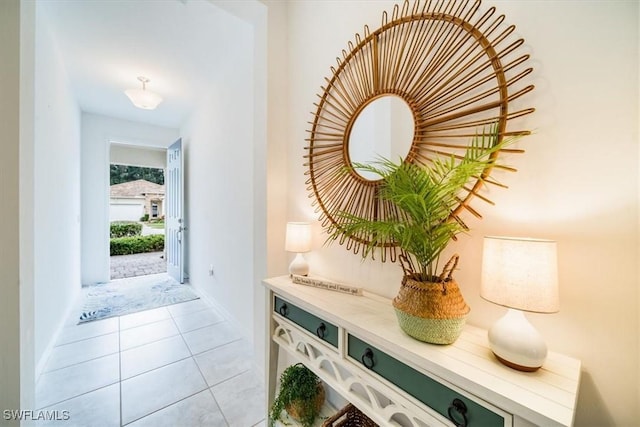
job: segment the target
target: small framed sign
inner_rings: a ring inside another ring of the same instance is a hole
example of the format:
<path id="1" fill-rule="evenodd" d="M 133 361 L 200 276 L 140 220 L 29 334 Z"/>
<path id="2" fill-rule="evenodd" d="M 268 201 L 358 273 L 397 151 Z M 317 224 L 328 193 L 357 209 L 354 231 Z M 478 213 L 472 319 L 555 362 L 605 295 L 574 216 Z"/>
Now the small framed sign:
<path id="1" fill-rule="evenodd" d="M 293 283 L 303 285 L 339 292 L 357 296 L 362 296 L 362 288 L 355 287 L 334 282 L 322 279 L 305 276 L 294 275 L 292 274 L 291 276 Z"/>

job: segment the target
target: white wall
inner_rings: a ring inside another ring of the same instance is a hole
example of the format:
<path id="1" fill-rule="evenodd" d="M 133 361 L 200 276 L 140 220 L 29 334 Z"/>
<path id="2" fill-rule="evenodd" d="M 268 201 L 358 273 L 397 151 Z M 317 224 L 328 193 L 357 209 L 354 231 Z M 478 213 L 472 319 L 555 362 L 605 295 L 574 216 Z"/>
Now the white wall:
<path id="1" fill-rule="evenodd" d="M 34 277 L 35 272 L 34 249 L 34 169 L 35 131 L 34 127 L 35 117 L 35 35 L 36 7 L 35 2 L 20 2 L 20 160 L 19 164 L 20 170 L 20 274 L 20 399 L 22 408 L 34 408 L 35 397 L 36 367 L 34 334 L 35 324 L 35 300 Z"/>
<path id="2" fill-rule="evenodd" d="M 158 149 L 148 148 L 112 143 L 110 147 L 110 162 L 114 164 L 119 164 L 146 167 L 160 169 L 166 169 L 166 149 Z"/>
<path id="3" fill-rule="evenodd" d="M 289 263 L 284 247 L 286 221 L 295 219 L 287 217 L 287 201 L 288 187 L 287 183 L 288 147 L 287 135 L 288 123 L 288 115 L 287 102 L 289 90 L 288 50 L 287 45 L 287 5 L 283 2 L 276 0 L 267 1 L 268 9 L 268 49 L 268 98 L 267 110 L 268 117 L 266 165 L 267 169 L 265 186 L 266 210 L 266 244 L 267 270 L 264 277 L 273 277 L 285 271 Z M 256 348 L 264 348 L 267 339 L 271 339 L 265 333 L 268 324 L 264 321 L 266 292 L 260 284 L 255 292 L 256 299 L 254 329 Z M 258 362 L 263 366 L 266 354 L 258 351 Z"/>
<path id="4" fill-rule="evenodd" d="M 252 27 L 253 39 L 252 65 L 253 105 L 252 115 L 253 125 L 253 201 L 254 205 L 253 226 L 253 338 L 256 368 L 263 372 L 265 357 L 264 350 L 266 341 L 265 306 L 266 294 L 261 282 L 264 278 L 279 274 L 286 265 L 286 254 L 282 250 L 284 243 L 284 229 L 286 221 L 287 181 L 287 142 L 285 137 L 287 125 L 287 105 L 283 100 L 287 98 L 288 89 L 287 66 L 287 29 L 286 25 L 287 3 L 277 0 L 268 0 L 240 2 L 227 0 L 209 0 L 215 5 L 241 19 Z M 267 250 L 274 247 L 279 250 Z"/>
<path id="5" fill-rule="evenodd" d="M 229 38 L 234 41 L 225 57 L 220 59 L 219 75 L 213 76 L 202 103 L 198 105 L 181 130 L 185 163 L 186 215 L 189 282 L 210 296 L 227 311 L 227 317 L 236 322 L 244 336 L 251 340 L 253 334 L 254 246 L 254 215 L 265 215 L 254 205 L 254 152 L 255 148 L 253 111 L 254 98 L 253 75 L 253 27 L 244 20 L 228 15 L 236 31 Z M 210 264 L 214 269 L 214 276 L 207 275 Z"/>
<path id="6" fill-rule="evenodd" d="M 0 385 L 0 407 L 15 409 L 20 408 L 20 374 L 21 370 L 20 349 L 20 309 L 19 228 L 20 224 L 19 207 L 19 156 L 20 142 L 19 111 L 16 107 L 20 102 L 20 2 L 16 0 L 0 3 L 0 55 L 3 59 L 3 65 L 0 69 L 0 91 L 3 95 L 0 99 L 0 128 L 3 134 L 2 143 L 3 154 L 0 158 L 0 197 L 3 202 L 3 207 L 0 211 L 0 270 L 2 274 L 0 281 L 0 322 L 3 326 L 0 330 Z"/>
<path id="7" fill-rule="evenodd" d="M 40 7 L 36 9 L 36 34 L 34 152 L 34 231 L 34 235 L 35 357 L 38 364 L 45 362 L 44 357 L 52 339 L 66 318 L 67 312 L 80 288 L 80 112 L 70 88 L 68 77 Z"/>
<path id="8" fill-rule="evenodd" d="M 536 132 L 518 144 L 528 152 L 507 159 L 520 172 L 499 176 L 511 188 L 490 192 L 497 206 L 474 204 L 485 217 L 482 221 L 470 219 L 471 233 L 451 245 L 449 252 L 458 251 L 462 259 L 456 277 L 471 308 L 469 323 L 488 328 L 505 310 L 479 298 L 480 255 L 483 235 L 524 235 L 557 239 L 559 246 L 559 263 L 561 286 L 561 311 L 557 314 L 528 316 L 546 338 L 550 349 L 581 359 L 584 366 L 575 425 L 635 425 L 639 417 L 638 346 L 638 175 L 638 2 L 584 1 L 533 2 L 495 1 L 483 5 L 483 11 L 494 3 L 525 39 L 535 72 L 532 78 L 536 88 L 529 101 L 538 111 L 524 125 Z M 290 87 L 289 176 L 289 217 L 310 220 L 316 219 L 304 183 L 303 148 L 313 105 L 335 59 L 365 24 L 378 29 L 382 10 L 391 11 L 394 1 L 290 2 L 288 19 Z M 338 245 L 321 247 L 325 238 L 316 222 L 316 249 L 309 256 L 312 273 L 359 285 L 389 297 L 397 293 L 401 276 L 400 266 L 362 260 Z M 272 251 L 282 250 L 270 245 Z"/>
<path id="9" fill-rule="evenodd" d="M 108 229 L 109 215 L 109 142 L 115 142 L 166 148 L 180 136 L 177 129 L 160 127 L 117 119 L 94 114 L 82 113 L 81 185 L 82 205 L 82 272 L 81 279 L 83 285 L 107 282 L 110 278 L 109 267 L 109 233 Z"/>

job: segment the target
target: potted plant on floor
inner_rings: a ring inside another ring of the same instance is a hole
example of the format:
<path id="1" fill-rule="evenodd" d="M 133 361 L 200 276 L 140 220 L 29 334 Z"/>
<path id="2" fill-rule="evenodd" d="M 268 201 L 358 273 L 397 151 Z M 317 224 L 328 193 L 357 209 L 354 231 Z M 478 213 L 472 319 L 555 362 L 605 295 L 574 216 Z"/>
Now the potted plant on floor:
<path id="1" fill-rule="evenodd" d="M 409 335 L 421 341 L 439 344 L 449 344 L 455 341 L 460 334 L 469 310 L 452 275 L 459 258 L 455 254 L 439 274 L 439 256 L 456 235 L 467 230 L 466 225 L 452 214 L 461 201 L 460 195 L 471 179 L 485 179 L 489 168 L 495 166 L 495 154 L 515 139 L 507 138 L 500 141 L 496 126 L 489 131 L 475 136 L 463 157 L 434 158 L 429 167 L 403 161 L 396 163 L 384 158 L 373 164 L 356 164 L 358 169 L 375 173 L 381 177 L 380 198 L 387 200 L 397 207 L 397 213 L 382 221 L 364 218 L 344 212 L 339 215 L 342 221 L 329 237 L 329 241 L 337 239 L 344 234 L 350 237 L 371 236 L 370 241 L 361 255 L 365 258 L 374 255 L 375 250 L 384 242 L 390 241 L 399 246 L 402 253 L 399 258 L 404 272 L 401 288 L 393 303 L 400 327 Z"/>
<path id="2" fill-rule="evenodd" d="M 274 425 L 276 420 L 282 420 L 281 416 L 283 409 L 304 427 L 311 427 L 318 415 L 325 399 L 325 392 L 321 380 L 303 364 L 299 363 L 286 368 L 281 375 L 280 380 L 280 390 L 272 405 L 270 412 L 270 426 Z"/>

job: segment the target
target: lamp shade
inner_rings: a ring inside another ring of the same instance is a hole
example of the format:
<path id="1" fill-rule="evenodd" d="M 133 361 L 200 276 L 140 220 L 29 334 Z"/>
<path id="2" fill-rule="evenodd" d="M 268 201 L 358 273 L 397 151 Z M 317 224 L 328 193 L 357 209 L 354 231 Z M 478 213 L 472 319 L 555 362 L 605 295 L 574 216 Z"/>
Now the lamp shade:
<path id="1" fill-rule="evenodd" d="M 289 252 L 302 253 L 311 251 L 311 227 L 309 223 L 305 222 L 288 222 L 286 228 L 285 250 Z"/>
<path id="2" fill-rule="evenodd" d="M 557 246 L 555 241 L 537 239 L 487 236 L 484 241 L 480 295 L 486 300 L 507 307 L 526 311 L 544 313 L 553 313 L 559 310 L 558 282 L 557 271 Z"/>

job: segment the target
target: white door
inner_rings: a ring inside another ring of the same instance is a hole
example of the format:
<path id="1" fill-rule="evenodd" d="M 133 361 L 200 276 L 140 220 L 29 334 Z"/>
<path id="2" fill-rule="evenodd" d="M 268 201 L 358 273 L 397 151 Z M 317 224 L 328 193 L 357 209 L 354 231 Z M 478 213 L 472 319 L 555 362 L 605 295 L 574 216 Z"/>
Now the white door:
<path id="1" fill-rule="evenodd" d="M 180 283 L 184 283 L 184 272 L 185 232 L 186 228 L 184 222 L 184 201 L 183 196 L 184 192 L 183 169 L 184 164 L 181 147 L 182 140 L 180 138 L 167 149 L 167 167 L 165 188 L 166 190 L 166 208 L 165 225 L 166 229 L 165 244 L 167 263 L 167 272 Z"/>

